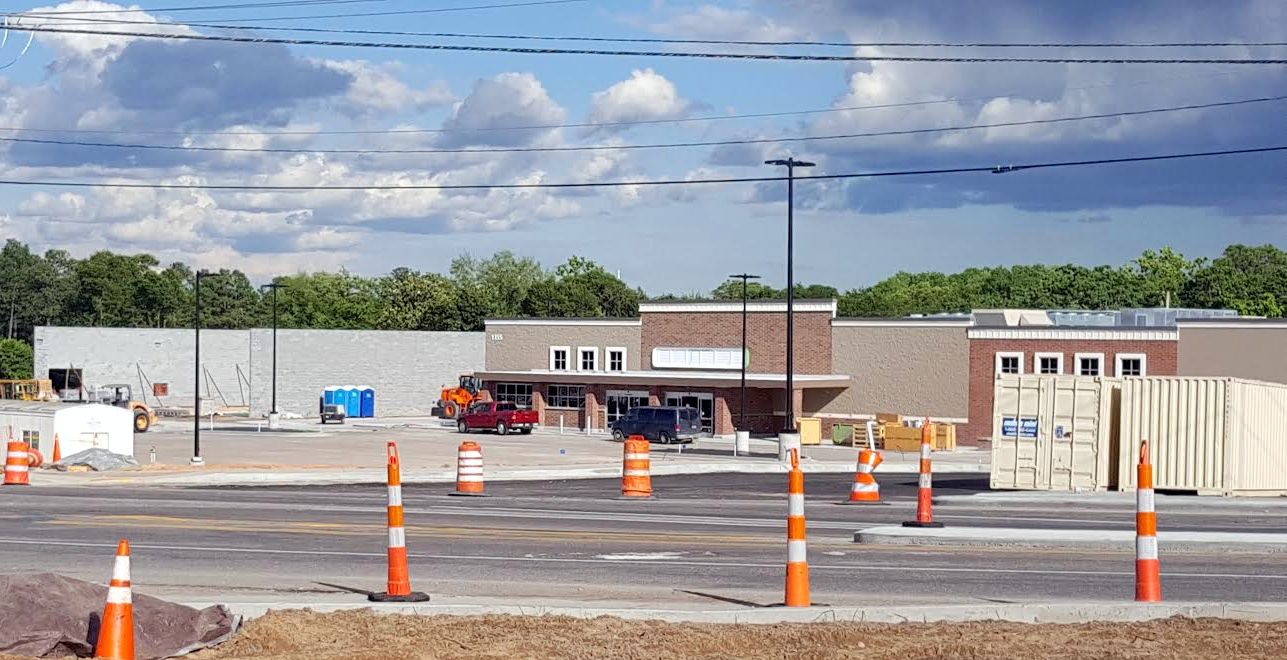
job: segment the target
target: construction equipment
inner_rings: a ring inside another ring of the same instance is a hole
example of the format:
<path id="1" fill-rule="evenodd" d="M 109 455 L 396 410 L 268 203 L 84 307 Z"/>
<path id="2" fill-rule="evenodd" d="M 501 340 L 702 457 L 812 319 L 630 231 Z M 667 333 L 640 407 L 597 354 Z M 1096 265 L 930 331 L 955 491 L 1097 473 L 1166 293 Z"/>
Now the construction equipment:
<path id="1" fill-rule="evenodd" d="M 0 380 L 0 399 L 30 401 L 56 401 L 57 397 L 54 392 L 51 379 L 21 379 L 19 380 Z"/>
<path id="2" fill-rule="evenodd" d="M 472 403 L 490 399 L 482 388 L 483 384 L 482 380 L 472 375 L 466 374 L 460 376 L 458 387 L 443 387 L 440 397 L 430 414 L 441 419 L 457 419 Z"/>
<path id="3" fill-rule="evenodd" d="M 147 432 L 157 420 L 157 414 L 147 403 L 133 398 L 132 387 L 128 384 L 110 384 L 95 388 L 93 392 L 93 401 L 130 410 L 133 414 L 134 431 L 140 433 Z"/>

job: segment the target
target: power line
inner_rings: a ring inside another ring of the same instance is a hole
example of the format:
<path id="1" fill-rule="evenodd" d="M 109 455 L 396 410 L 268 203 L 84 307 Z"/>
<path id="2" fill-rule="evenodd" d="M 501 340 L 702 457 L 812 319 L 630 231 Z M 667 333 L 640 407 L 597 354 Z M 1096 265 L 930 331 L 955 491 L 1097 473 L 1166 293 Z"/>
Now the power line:
<path id="1" fill-rule="evenodd" d="M 951 63 L 1026 63 L 1073 64 L 1287 64 L 1287 58 L 1166 58 L 978 57 L 901 56 L 897 55 L 845 55 L 703 52 L 534 48 L 507 46 L 490 46 L 307 39 L 284 39 L 254 36 L 170 34 L 116 30 L 91 30 L 62 27 L 11 25 L 10 29 L 21 31 L 130 37 L 186 41 L 226 42 L 250 44 L 270 44 L 440 51 L 559 55 L 579 55 L 747 60 L 810 62 L 884 62 Z M 585 1 L 581 0 L 544 0 L 538 4 Z"/>
<path id="2" fill-rule="evenodd" d="M 23 12 L 18 15 L 46 17 L 56 17 L 67 16 L 78 17 L 83 15 L 176 12 L 195 11 L 217 9 L 254 9 L 299 6 L 349 4 L 380 2 L 386 2 L 390 0 L 275 0 L 277 1 L 211 5 L 170 7 L 140 8 L 126 8 L 106 10 L 56 10 L 37 12 Z"/>
<path id="3" fill-rule="evenodd" d="M 234 22 L 267 22 L 285 20 L 325 19 L 431 14 L 490 9 L 518 8 L 536 6 L 557 5 L 586 2 L 589 0 L 529 0 L 524 2 L 517 2 L 425 9 L 378 11 L 380 12 L 358 12 L 322 15 L 265 17 L 233 19 L 223 19 Z M 14 14 L 20 16 L 60 18 L 43 12 Z M 159 12 L 164 11 L 183 11 L 196 8 L 173 8 L 160 10 L 134 10 Z M 327 0 L 316 4 L 342 4 L 345 0 Z M 388 0 L 346 0 L 351 2 L 374 1 L 386 1 Z M 85 13 L 117 13 L 110 10 Z M 253 5 L 257 7 L 266 7 L 275 5 Z M 106 22 L 127 22 L 109 20 Z M 86 18 L 85 21 L 94 20 Z"/>
<path id="4" fill-rule="evenodd" d="M 458 154 L 483 153 L 537 153 L 656 149 L 787 143 L 924 134 L 995 128 L 1053 124 L 1077 121 L 1126 117 L 1244 105 L 1287 100 L 1287 95 L 1147 109 L 1051 118 L 950 126 L 814 136 L 795 136 L 644 144 L 564 146 L 550 147 L 368 149 L 240 147 L 139 144 L 31 138 L 0 137 L 0 142 L 49 145 L 169 151 L 300 154 L 315 153 L 353 155 Z"/>
<path id="5" fill-rule="evenodd" d="M 1272 47 L 1287 46 L 1287 41 L 1128 42 L 939 42 L 883 41 L 858 42 L 805 40 L 748 40 L 692 39 L 641 37 L 605 37 L 578 35 L 537 35 L 502 33 L 481 33 L 435 32 L 341 28 L 325 28 L 298 26 L 255 26 L 255 30 L 317 33 L 474 39 L 626 43 L 693 45 L 722 45 L 788 47 L 835 47 L 848 48 L 871 47 L 956 48 L 1199 48 L 1222 47 Z M 295 16 L 206 19 L 200 22 L 184 22 L 186 26 L 230 30 L 245 30 L 247 26 L 226 24 L 282 20 L 306 20 L 312 18 L 335 18 L 361 16 L 368 14 L 337 14 L 323 17 Z M 98 23 L 155 25 L 153 22 L 117 19 L 82 19 Z M 65 26 L 73 23 L 59 23 Z"/>
<path id="6" fill-rule="evenodd" d="M 645 120 L 518 125 L 468 128 L 462 127 L 430 129 L 414 128 L 401 129 L 256 131 L 256 135 L 275 136 L 313 135 L 318 136 L 464 133 L 533 130 L 547 130 L 569 128 L 593 128 L 675 124 L 820 114 L 983 101 L 988 101 L 998 97 L 1019 96 L 1021 91 L 974 97 L 953 97 L 938 99 L 814 109 Z M 170 135 L 183 136 L 206 135 L 245 135 L 238 131 L 168 131 L 113 129 L 52 128 L 38 127 L 0 127 L 0 131 L 24 133 L 54 133 L 120 135 Z M 1201 79 L 1239 74 L 1245 71 L 1228 71 L 1192 76 L 1177 76 L 1165 78 L 1103 83 L 1064 88 L 1064 92 L 1123 86 L 1143 85 L 1180 80 Z"/>
<path id="7" fill-rule="evenodd" d="M 0 185 L 88 188 L 213 190 L 290 192 L 294 191 L 447 190 L 561 189 L 751 183 L 786 181 L 782 176 L 757 177 L 554 183 L 482 184 L 336 185 L 175 184 L 155 183 L 64 181 L 0 180 Z M 1032 170 L 1201 158 L 1287 151 L 1287 145 L 1264 147 L 1085 160 L 1044 162 L 999 166 L 972 166 L 948 168 L 862 172 L 822 175 L 796 176 L 794 180 L 839 180 L 989 172 L 1001 174 Z"/>

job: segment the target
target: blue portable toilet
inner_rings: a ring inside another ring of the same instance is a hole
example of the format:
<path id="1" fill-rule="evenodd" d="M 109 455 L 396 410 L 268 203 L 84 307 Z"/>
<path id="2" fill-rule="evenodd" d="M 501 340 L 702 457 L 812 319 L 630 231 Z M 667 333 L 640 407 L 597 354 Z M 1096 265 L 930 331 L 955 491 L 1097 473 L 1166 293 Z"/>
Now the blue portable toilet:
<path id="1" fill-rule="evenodd" d="M 342 389 L 342 394 L 345 398 L 346 416 L 352 418 L 356 418 L 360 417 L 361 407 L 361 397 L 360 392 L 356 386 L 344 386 Z"/>
<path id="2" fill-rule="evenodd" d="M 346 405 L 346 401 L 337 401 L 337 394 L 340 388 L 333 386 L 324 388 L 322 398 L 324 405 L 330 405 L 335 404 Z"/>
<path id="3" fill-rule="evenodd" d="M 369 386 L 359 386 L 360 398 L 360 416 L 364 418 L 373 418 L 375 415 L 375 393 L 373 388 Z"/>

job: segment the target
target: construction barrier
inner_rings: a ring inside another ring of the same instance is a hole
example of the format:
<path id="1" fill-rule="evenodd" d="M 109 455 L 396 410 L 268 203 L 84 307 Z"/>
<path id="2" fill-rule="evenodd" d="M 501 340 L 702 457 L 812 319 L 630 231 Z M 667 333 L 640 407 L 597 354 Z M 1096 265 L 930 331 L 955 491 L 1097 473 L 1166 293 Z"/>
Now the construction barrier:
<path id="1" fill-rule="evenodd" d="M 932 448 L 932 430 L 927 418 L 921 429 L 919 480 L 916 519 L 912 521 L 905 521 L 901 524 L 905 527 L 943 527 L 942 523 L 932 521 L 932 466 L 931 462 Z"/>
<path id="2" fill-rule="evenodd" d="M 94 649 L 94 657 L 115 660 L 135 660 L 130 559 L 130 550 L 128 540 L 122 539 L 118 542 L 113 571 Z"/>
<path id="3" fill-rule="evenodd" d="M 28 448 L 27 454 L 28 456 L 28 467 L 34 469 L 42 467 L 44 463 L 44 457 L 39 451 L 33 448 Z"/>
<path id="4" fill-rule="evenodd" d="M 1136 550 L 1136 561 L 1135 600 L 1139 602 L 1161 602 L 1160 566 L 1158 555 L 1157 530 L 1153 484 L 1153 472 L 1148 451 L 1148 441 L 1141 442 L 1140 456 L 1137 469 Z"/>
<path id="5" fill-rule="evenodd" d="M 62 459 L 62 455 L 60 445 L 59 437 L 56 433 L 54 436 L 54 446 L 52 456 L 52 461 L 55 463 L 59 463 Z"/>
<path id="6" fill-rule="evenodd" d="M 429 595 L 419 592 L 412 592 L 410 586 L 405 534 L 399 457 L 396 442 L 387 442 L 388 467 L 387 478 L 388 499 L 387 512 L 388 538 L 388 570 L 387 591 L 383 593 L 372 593 L 368 595 L 369 600 L 379 602 L 421 602 L 429 600 Z"/>
<path id="7" fill-rule="evenodd" d="M 788 483 L 788 512 L 787 523 L 788 557 L 786 572 L 784 604 L 789 607 L 810 607 L 809 580 L 807 559 L 806 524 L 804 510 L 804 475 L 799 465 L 799 450 L 794 448 L 790 450 L 790 467 Z"/>
<path id="8" fill-rule="evenodd" d="M 29 485 L 29 467 L 28 448 L 25 443 L 18 441 L 8 441 L 7 446 L 3 485 Z"/>
<path id="9" fill-rule="evenodd" d="M 650 473 L 649 442 L 643 436 L 631 435 L 623 444 L 622 498 L 652 498 L 652 490 Z"/>
<path id="10" fill-rule="evenodd" d="M 466 440 L 459 445 L 456 484 L 455 491 L 449 494 L 457 496 L 484 496 L 484 486 L 483 457 L 480 445 L 473 441 Z"/>
<path id="11" fill-rule="evenodd" d="M 883 504 L 880 498 L 879 485 L 874 476 L 874 471 L 882 463 L 882 457 L 878 452 L 868 449 L 862 449 L 859 453 L 856 471 L 849 498 L 844 504 Z"/>

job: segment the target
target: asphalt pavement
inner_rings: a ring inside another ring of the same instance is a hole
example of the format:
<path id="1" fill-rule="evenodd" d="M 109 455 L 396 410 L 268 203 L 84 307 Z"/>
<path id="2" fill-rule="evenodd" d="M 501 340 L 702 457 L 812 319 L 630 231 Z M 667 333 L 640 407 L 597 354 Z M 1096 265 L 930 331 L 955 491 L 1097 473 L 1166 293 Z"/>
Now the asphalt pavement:
<path id="1" fill-rule="evenodd" d="M 764 606 L 780 600 L 785 558 L 785 479 L 780 475 L 722 474 L 654 478 L 654 501 L 619 500 L 617 480 L 488 483 L 486 498 L 451 498 L 449 485 L 406 485 L 407 533 L 414 587 L 444 597 L 650 604 L 739 603 Z M 275 488 L 0 488 L 0 571 L 52 571 L 100 582 L 108 576 L 115 540 L 128 536 L 134 549 L 135 585 L 140 591 L 191 601 L 258 595 L 362 599 L 360 591 L 382 589 L 385 569 L 384 487 L 376 485 Z M 815 601 L 838 605 L 927 604 L 1131 599 L 1133 591 L 1133 553 L 1108 551 L 1010 550 L 941 546 L 922 548 L 863 546 L 851 542 L 855 529 L 910 519 L 914 515 L 915 474 L 881 474 L 885 506 L 843 506 L 851 476 L 811 475 L 806 479 L 811 577 Z M 1164 593 L 1172 600 L 1287 601 L 1287 559 L 1277 554 L 1168 555 L 1162 550 Z M 1113 529 L 1130 529 L 1135 522 L 1131 507 L 1060 503 L 954 502 L 936 507 L 935 518 L 949 525 Z M 1287 532 L 1287 506 L 1277 501 L 1248 500 L 1212 507 L 1195 498 L 1170 498 L 1158 506 L 1163 530 Z M 986 487 L 985 475 L 961 474 L 935 478 L 936 493 L 970 493 Z"/>

